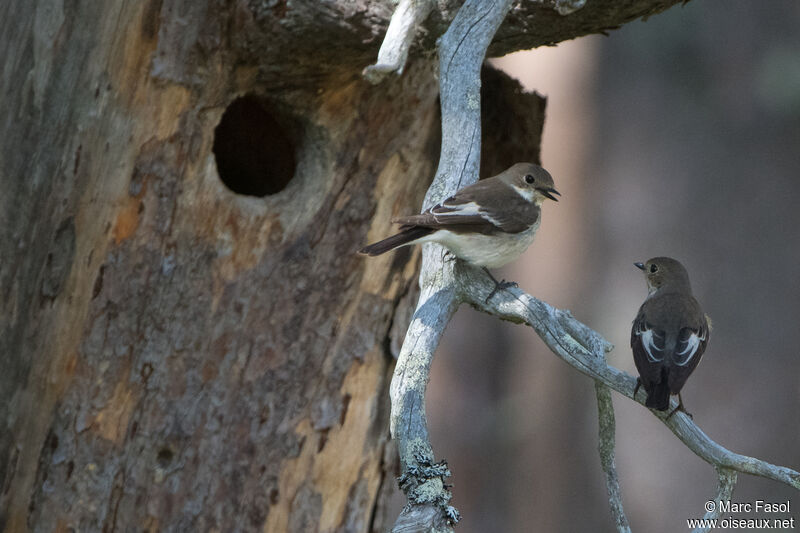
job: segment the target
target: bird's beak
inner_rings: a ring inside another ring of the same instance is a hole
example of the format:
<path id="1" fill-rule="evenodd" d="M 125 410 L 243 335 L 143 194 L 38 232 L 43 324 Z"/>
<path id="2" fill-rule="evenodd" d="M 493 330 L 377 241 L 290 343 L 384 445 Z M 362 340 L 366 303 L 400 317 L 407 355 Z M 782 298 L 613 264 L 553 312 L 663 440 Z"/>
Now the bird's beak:
<path id="1" fill-rule="evenodd" d="M 545 189 L 543 188 L 538 190 L 546 197 L 554 201 L 558 201 L 558 200 L 553 194 L 557 195 L 561 195 L 556 189 L 552 188 L 549 188 Z"/>
<path id="2" fill-rule="evenodd" d="M 638 268 L 642 270 L 645 270 L 645 265 L 641 262 L 635 262 L 634 265 Z"/>

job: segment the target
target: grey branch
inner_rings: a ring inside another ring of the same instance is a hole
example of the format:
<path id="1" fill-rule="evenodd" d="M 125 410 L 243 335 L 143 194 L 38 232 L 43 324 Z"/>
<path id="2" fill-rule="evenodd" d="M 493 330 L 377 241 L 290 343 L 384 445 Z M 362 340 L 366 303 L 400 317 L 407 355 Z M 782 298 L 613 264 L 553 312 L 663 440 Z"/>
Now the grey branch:
<path id="1" fill-rule="evenodd" d="M 567 311 L 557 309 L 517 289 L 509 289 L 496 293 L 489 302 L 484 301 L 495 286 L 481 270 L 457 261 L 448 275 L 453 277 L 446 291 L 440 289 L 426 298 L 427 307 L 418 309 L 419 326 L 409 328 L 419 333 L 409 341 L 420 348 L 427 354 L 431 354 L 458 302 L 467 302 L 477 309 L 505 320 L 530 325 L 554 353 L 564 361 L 595 380 L 598 385 L 598 407 L 600 414 L 600 453 L 606 475 L 612 513 L 619 531 L 627 531 L 613 461 L 613 413 L 607 389 L 612 389 L 642 404 L 645 396 L 642 392 L 636 399 L 632 395 L 636 380 L 631 376 L 607 364 L 604 355 L 613 348 L 601 335 L 577 320 Z M 751 474 L 782 482 L 800 491 L 800 473 L 788 468 L 731 452 L 709 438 L 689 417 L 680 412 L 669 418 L 660 412 L 652 412 L 693 452 L 718 470 L 720 482 L 718 498 L 728 500 L 736 481 L 736 472 Z M 414 396 L 414 409 L 402 408 L 393 412 L 393 423 L 411 427 L 416 424 L 424 427 L 424 385 L 421 396 Z M 423 449 L 432 455 L 424 461 L 433 466 L 432 453 L 425 428 L 422 439 L 413 441 L 412 448 Z M 421 384 L 427 381 L 428 360 L 425 366 L 414 368 L 414 381 Z M 434 296 L 445 300 L 449 305 L 437 316 L 437 303 Z M 403 432 L 393 431 L 400 446 Z M 392 399 L 394 404 L 396 394 L 393 389 Z M 396 418 L 405 414 L 409 418 Z M 424 330 L 417 329 L 424 324 Z"/>
<path id="2" fill-rule="evenodd" d="M 482 271 L 460 264 L 458 279 L 461 283 L 462 298 L 467 299 L 478 309 L 506 320 L 530 325 L 557 356 L 581 372 L 625 396 L 643 405 L 645 393 L 641 390 L 637 398 L 632 398 L 636 382 L 635 378 L 607 364 L 603 356 L 597 350 L 598 345 L 607 344 L 600 335 L 573 318 L 568 311 L 559 310 L 517 289 L 509 289 L 499 292 L 488 304 L 483 300 L 493 290 L 493 285 L 485 279 Z M 652 411 L 690 450 L 717 469 L 726 469 L 771 479 L 800 490 L 800 473 L 786 467 L 777 466 L 758 459 L 734 453 L 713 441 L 685 413 L 679 412 L 668 418 L 666 413 Z M 677 407 L 674 402 L 672 408 Z"/>
<path id="3" fill-rule="evenodd" d="M 632 533 L 623 508 L 620 485 L 615 463 L 615 415 L 609 388 L 603 383 L 596 380 L 595 385 L 598 406 L 599 436 L 598 447 L 602 468 L 606 476 L 606 484 L 609 497 L 609 505 L 618 533 Z"/>
<path id="4" fill-rule="evenodd" d="M 427 16 L 433 6 L 433 0 L 400 0 L 394 12 L 378 54 L 378 58 L 376 63 L 365 68 L 363 73 L 366 79 L 372 83 L 379 83 L 390 73 L 401 74 L 406 63 L 410 49 L 418 27 Z"/>
<path id="5" fill-rule="evenodd" d="M 721 502 L 729 502 L 732 498 L 733 493 L 737 480 L 737 471 L 730 469 L 717 467 L 718 479 L 718 487 L 717 494 L 714 500 L 714 507 L 704 515 L 704 519 L 717 519 L 722 515 Z M 707 533 L 712 528 L 704 528 L 698 527 L 693 530 L 693 533 Z"/>
<path id="6" fill-rule="evenodd" d="M 458 512 L 449 504 L 451 495 L 445 482 L 450 473 L 445 462 L 436 462 L 428 435 L 425 407 L 425 396 L 431 362 L 445 328 L 460 304 L 466 302 L 483 311 L 506 320 L 530 325 L 558 357 L 595 380 L 600 418 L 600 454 L 607 481 L 611 510 L 619 531 L 630 531 L 623 510 L 614 460 L 614 418 L 609 389 L 613 389 L 630 398 L 635 384 L 632 377 L 606 364 L 605 354 L 613 348 L 600 334 L 573 318 L 568 311 L 559 310 L 517 289 L 498 292 L 490 301 L 486 300 L 494 286 L 482 271 L 459 262 L 445 260 L 445 251 L 440 245 L 426 244 L 423 248 L 420 298 L 402 346 L 390 388 L 392 408 L 390 422 L 392 435 L 398 447 L 402 471 L 399 481 L 408 502 L 396 522 L 392 532 L 431 531 L 450 531 L 459 518 Z M 442 113 L 442 144 L 438 170 L 424 201 L 423 210 L 477 180 L 480 157 L 480 71 L 488 47 L 510 7 L 512 0 L 465 0 L 438 44 L 440 97 Z M 792 470 L 733 453 L 713 442 L 682 412 L 668 419 L 663 415 L 656 415 L 695 453 L 722 472 L 737 471 L 763 476 L 800 488 L 800 474 Z M 397 71 L 402 69 L 414 31 L 407 21 L 419 16 L 405 12 L 395 14 L 399 27 L 389 46 L 401 52 L 388 62 Z M 720 496 L 735 482 L 720 476 Z M 564 1 L 555 3 L 563 8 L 580 7 L 582 2 Z M 404 10 L 420 7 L 412 1 L 403 3 Z"/>
<path id="7" fill-rule="evenodd" d="M 407 497 L 407 503 L 392 531 L 449 531 L 459 518 L 458 512 L 449 504 L 451 495 L 443 481 L 449 474 L 445 464 L 436 462 L 428 437 L 425 409 L 425 394 L 432 358 L 446 325 L 462 301 L 456 289 L 455 262 L 444 260 L 444 248 L 429 243 L 423 247 L 423 261 L 420 279 L 421 295 L 402 347 L 390 388 L 391 402 L 391 432 L 397 443 L 402 470 L 400 484 Z M 424 201 L 424 210 L 478 179 L 481 132 L 480 97 L 480 72 L 488 46 L 510 7 L 512 0 L 466 0 L 438 44 L 440 97 L 442 113 L 442 144 L 438 169 Z"/>

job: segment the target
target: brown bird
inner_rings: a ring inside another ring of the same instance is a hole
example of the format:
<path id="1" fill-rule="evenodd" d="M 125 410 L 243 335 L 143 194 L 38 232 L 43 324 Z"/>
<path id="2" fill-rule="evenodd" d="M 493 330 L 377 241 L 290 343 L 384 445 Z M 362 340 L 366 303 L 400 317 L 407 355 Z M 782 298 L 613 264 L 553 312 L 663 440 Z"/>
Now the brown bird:
<path id="1" fill-rule="evenodd" d="M 359 253 L 375 256 L 402 246 L 433 242 L 439 243 L 449 249 L 453 254 L 469 263 L 483 267 L 500 289 L 509 285 L 505 282 L 499 284 L 486 269 L 499 267 L 517 258 L 530 245 L 541 222 L 541 206 L 545 199 L 557 200 L 554 195 L 561 195 L 555 190 L 552 176 L 540 166 L 529 163 L 517 163 L 502 173 L 463 188 L 439 204 L 418 215 L 398 217 L 391 222 L 401 224 L 399 233 L 361 249 Z"/>
<path id="2" fill-rule="evenodd" d="M 648 289 L 648 297 L 642 305 L 633 323 L 631 335 L 631 345 L 636 366 L 640 376 L 634 391 L 634 396 L 641 385 L 647 393 L 646 406 L 663 411 L 668 409 L 670 395 L 679 395 L 679 404 L 676 410 L 684 410 L 680 392 L 687 379 L 697 366 L 706 348 L 710 332 L 710 324 L 700 305 L 693 296 L 687 271 L 679 261 L 667 257 L 655 257 L 644 263 L 633 263 L 645 272 Z"/>

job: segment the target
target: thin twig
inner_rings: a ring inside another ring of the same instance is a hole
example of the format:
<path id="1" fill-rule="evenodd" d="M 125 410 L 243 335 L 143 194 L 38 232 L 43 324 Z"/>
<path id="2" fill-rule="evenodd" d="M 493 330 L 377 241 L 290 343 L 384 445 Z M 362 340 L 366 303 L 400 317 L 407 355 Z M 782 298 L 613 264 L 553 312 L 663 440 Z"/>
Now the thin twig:
<path id="1" fill-rule="evenodd" d="M 718 481 L 718 485 L 717 494 L 714 500 L 709 500 L 706 505 L 707 511 L 703 518 L 709 520 L 718 519 L 722 513 L 722 502 L 731 502 L 734 489 L 737 482 L 737 471 L 729 469 L 717 467 Z M 699 527 L 694 529 L 692 533 L 707 533 L 712 528 L 710 527 Z"/>
<path id="2" fill-rule="evenodd" d="M 621 533 L 632 533 L 623 507 L 621 490 L 615 463 L 615 415 L 609 388 L 597 379 L 595 385 L 598 408 L 599 434 L 598 447 L 602 468 L 606 475 L 606 483 L 609 500 L 609 507 L 617 529 Z"/>

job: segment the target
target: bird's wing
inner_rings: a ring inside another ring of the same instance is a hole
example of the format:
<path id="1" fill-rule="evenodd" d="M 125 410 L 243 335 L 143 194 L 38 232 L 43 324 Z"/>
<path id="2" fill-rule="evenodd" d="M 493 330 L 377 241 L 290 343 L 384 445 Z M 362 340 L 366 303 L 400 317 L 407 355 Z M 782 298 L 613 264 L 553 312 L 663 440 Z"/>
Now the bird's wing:
<path id="1" fill-rule="evenodd" d="M 509 186 L 499 186 L 495 183 L 488 183 L 484 180 L 467 187 L 422 214 L 396 218 L 394 222 L 407 226 L 421 226 L 439 229 L 446 228 L 455 232 L 463 231 L 490 234 L 501 232 L 510 233 L 517 233 L 527 230 L 536 223 L 540 214 L 540 208 L 517 193 Z"/>
<path id="2" fill-rule="evenodd" d="M 665 340 L 666 336 L 664 331 L 654 327 L 646 321 L 645 313 L 640 313 L 634 322 L 632 330 L 632 347 L 637 347 L 641 349 L 643 357 L 650 363 L 659 363 L 663 361 L 665 353 Z"/>
<path id="3" fill-rule="evenodd" d="M 631 345 L 637 369 L 647 389 L 650 383 L 658 383 L 661 379 L 661 371 L 665 354 L 665 345 L 666 335 L 664 331 L 652 326 L 648 321 L 644 310 L 641 308 L 632 326 L 631 337 Z"/>
<path id="4" fill-rule="evenodd" d="M 699 328 L 685 327 L 680 330 L 673 356 L 673 360 L 676 365 L 683 367 L 690 365 L 694 361 L 699 360 L 705 350 L 708 341 L 709 333 L 707 326 L 704 325 Z"/>
<path id="5" fill-rule="evenodd" d="M 707 322 L 704 316 L 704 323 L 698 327 L 684 327 L 679 331 L 674 352 L 671 356 L 673 364 L 669 377 L 669 384 L 671 391 L 679 392 L 687 380 L 699 363 L 708 343 L 710 333 Z"/>

